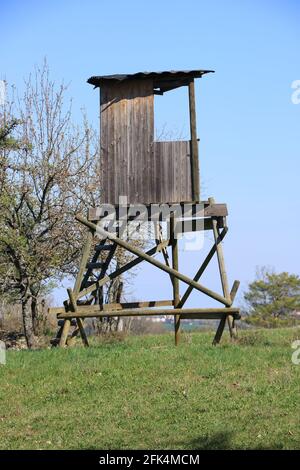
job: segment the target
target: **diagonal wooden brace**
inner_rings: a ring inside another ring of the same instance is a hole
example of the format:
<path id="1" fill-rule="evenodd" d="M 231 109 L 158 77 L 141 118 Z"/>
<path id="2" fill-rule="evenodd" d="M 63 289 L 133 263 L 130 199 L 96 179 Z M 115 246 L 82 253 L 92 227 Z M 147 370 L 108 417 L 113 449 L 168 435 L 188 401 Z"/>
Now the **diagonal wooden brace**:
<path id="1" fill-rule="evenodd" d="M 84 328 L 82 320 L 80 317 L 77 317 L 76 319 L 78 327 L 84 346 L 88 347 L 89 345 L 88 341 Z M 73 314 L 76 315 L 77 309 L 77 303 L 75 298 L 73 294 L 73 292 L 69 287 L 67 290 L 69 297 L 71 309 Z"/>
<path id="2" fill-rule="evenodd" d="M 215 243 L 213 246 L 206 257 L 198 271 L 194 277 L 193 280 L 197 282 L 200 278 L 211 260 L 217 249 Z M 187 289 L 178 305 L 178 308 L 183 307 L 192 292 L 193 288 L 193 287 L 189 286 Z M 226 228 L 223 229 L 218 238 L 218 242 L 217 243 L 221 242 L 225 236 L 228 230 L 227 226 Z"/>
<path id="3" fill-rule="evenodd" d="M 232 303 L 230 298 L 226 298 L 203 286 L 192 279 L 182 274 L 174 269 L 170 267 L 165 265 L 159 261 L 153 258 L 129 243 L 119 238 L 115 235 L 106 231 L 100 227 L 89 221 L 80 215 L 76 215 L 77 220 L 91 229 L 103 237 L 106 237 L 112 240 L 117 244 L 132 253 L 160 269 L 164 271 L 199 291 L 220 302 L 226 306 L 230 307 Z"/>
<path id="4" fill-rule="evenodd" d="M 227 317 L 225 314 L 220 321 L 212 344 L 216 345 L 220 342 L 225 326 Z M 230 294 L 230 295 L 232 302 L 234 301 L 236 294 L 240 284 L 240 281 L 236 280 L 235 280 L 232 287 Z M 233 316 L 233 329 L 235 320 Z"/>
<path id="5" fill-rule="evenodd" d="M 79 299 L 84 296 L 101 287 L 111 280 L 119 276 L 125 272 L 131 269 L 143 261 L 143 259 L 137 258 L 127 263 L 123 266 L 119 268 L 115 271 L 105 276 L 84 289 L 83 289 L 77 294 L 77 298 Z M 150 249 L 147 253 L 148 255 L 152 255 L 161 251 L 162 249 L 167 247 L 169 243 L 169 240 L 166 240 L 161 243 Z"/>

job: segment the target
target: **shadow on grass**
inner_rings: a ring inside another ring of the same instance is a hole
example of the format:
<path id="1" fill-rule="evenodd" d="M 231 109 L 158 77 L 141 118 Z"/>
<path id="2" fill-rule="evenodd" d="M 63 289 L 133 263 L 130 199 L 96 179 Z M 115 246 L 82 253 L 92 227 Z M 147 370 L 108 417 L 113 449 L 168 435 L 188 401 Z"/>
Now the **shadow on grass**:
<path id="1" fill-rule="evenodd" d="M 194 450 L 224 450 L 232 448 L 230 444 L 231 443 L 232 433 L 230 432 L 219 432 L 209 437 L 201 436 L 197 438 L 187 442 L 186 441 L 176 442 L 176 447 L 178 446 L 185 449 Z"/>
<path id="2" fill-rule="evenodd" d="M 220 432 L 208 437 L 202 436 L 192 440 L 188 441 L 184 441 L 168 443 L 168 448 L 172 448 L 175 446 L 180 449 L 193 450 L 244 450 L 247 446 L 240 445 L 236 445 L 232 442 L 232 438 L 234 433 L 230 432 Z M 260 445 L 251 447 L 252 450 L 280 450 L 284 448 L 283 444 L 276 444 L 266 445 L 262 444 Z"/>

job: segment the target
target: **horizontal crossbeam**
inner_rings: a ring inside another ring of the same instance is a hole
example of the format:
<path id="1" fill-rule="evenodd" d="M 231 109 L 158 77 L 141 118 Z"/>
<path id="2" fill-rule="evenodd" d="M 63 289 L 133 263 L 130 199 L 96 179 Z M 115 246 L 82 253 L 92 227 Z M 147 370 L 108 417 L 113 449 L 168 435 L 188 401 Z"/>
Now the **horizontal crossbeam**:
<path id="1" fill-rule="evenodd" d="M 76 312 L 63 312 L 57 315 L 57 318 L 74 318 L 78 317 L 82 318 L 91 317 L 106 317 L 141 316 L 173 315 L 180 315 L 181 318 L 194 319 L 200 319 L 199 315 L 203 316 L 200 318 L 213 319 L 220 319 L 224 315 L 231 315 L 237 318 L 240 317 L 238 308 L 190 308 L 182 309 L 178 308 L 170 309 L 144 309 L 136 308 L 138 309 L 111 310 L 107 311 L 103 310 L 99 310 L 97 312 L 89 306 L 78 306 Z"/>
<path id="2" fill-rule="evenodd" d="M 171 210 L 176 206 L 184 207 L 184 217 L 191 217 L 195 216 L 200 217 L 226 217 L 228 214 L 227 206 L 223 203 L 216 203 L 212 204 L 207 201 L 203 201 L 199 204 L 191 203 L 178 203 L 142 205 L 147 211 L 147 218 L 149 221 L 154 220 L 159 220 L 159 214 L 163 214 L 166 206 L 169 206 Z M 124 220 L 124 216 L 129 214 L 129 219 L 140 215 L 141 211 L 141 205 L 136 205 L 136 209 L 130 205 L 124 205 L 114 205 L 117 221 L 120 218 Z M 94 222 L 100 220 L 105 217 L 106 211 L 105 203 L 102 207 L 90 208 L 88 214 L 88 220 Z M 108 206 L 111 210 L 111 205 Z M 201 204 L 203 208 L 201 210 Z M 134 213 L 135 209 L 136 213 Z"/>
<path id="3" fill-rule="evenodd" d="M 121 310 L 127 309 L 142 308 L 146 307 L 150 308 L 151 307 L 157 307 L 170 306 L 174 305 L 174 300 L 157 300 L 155 301 L 128 302 L 120 303 L 112 303 L 100 305 L 99 304 L 87 305 L 77 305 L 76 308 L 79 312 L 91 311 L 95 311 L 96 313 L 100 311 Z M 67 311 L 63 307 L 53 307 L 49 309 L 49 314 L 61 314 Z"/>

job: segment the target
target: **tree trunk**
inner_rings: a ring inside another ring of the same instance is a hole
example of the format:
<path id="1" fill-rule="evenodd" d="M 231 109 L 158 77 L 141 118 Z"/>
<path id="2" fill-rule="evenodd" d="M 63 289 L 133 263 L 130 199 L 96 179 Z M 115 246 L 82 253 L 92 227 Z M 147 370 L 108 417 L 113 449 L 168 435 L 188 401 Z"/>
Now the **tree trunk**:
<path id="1" fill-rule="evenodd" d="M 0 329 L 4 328 L 3 327 L 4 319 L 4 310 L 3 303 L 1 303 L 0 308 Z"/>
<path id="2" fill-rule="evenodd" d="M 24 332 L 28 348 L 31 349 L 35 348 L 37 343 L 37 339 L 34 333 L 32 316 L 31 303 L 31 297 L 29 296 L 25 296 L 27 297 L 22 298 L 22 313 Z"/>
<path id="3" fill-rule="evenodd" d="M 35 336 L 38 336 L 39 334 L 39 324 L 38 305 L 37 298 L 34 296 L 32 296 L 31 299 L 31 308 L 32 322 L 33 332 Z"/>

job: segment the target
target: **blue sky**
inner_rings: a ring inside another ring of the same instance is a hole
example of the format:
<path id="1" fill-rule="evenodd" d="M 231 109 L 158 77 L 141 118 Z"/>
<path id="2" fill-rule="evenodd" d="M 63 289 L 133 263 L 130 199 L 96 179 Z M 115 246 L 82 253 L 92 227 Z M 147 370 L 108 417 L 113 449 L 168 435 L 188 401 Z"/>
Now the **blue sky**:
<path id="1" fill-rule="evenodd" d="M 229 210 L 229 231 L 224 247 L 230 282 L 237 278 L 242 281 L 242 289 L 253 279 L 256 267 L 264 265 L 300 274 L 299 234 L 300 230 L 299 203 L 299 189 L 300 105 L 291 103 L 292 82 L 300 79 L 299 55 L 300 51 L 300 5 L 298 1 L 260 0 L 228 1 L 214 0 L 158 1 L 116 0 L 112 2 L 98 0 L 70 1 L 0 0 L 0 36 L 1 42 L 0 77 L 22 88 L 24 78 L 46 55 L 53 78 L 70 83 L 70 94 L 74 97 L 75 117 L 79 116 L 79 108 L 84 106 L 92 122 L 97 125 L 98 113 L 98 93 L 85 82 L 90 75 L 156 70 L 208 68 L 217 72 L 198 80 L 196 85 L 201 177 L 203 199 L 212 196 L 218 201 L 227 203 Z M 170 131 L 188 133 L 187 114 L 187 92 L 183 88 L 156 100 L 156 126 L 159 130 L 165 123 Z M 160 274 L 151 267 L 144 267 L 131 296 L 143 300 L 157 295 L 158 284 L 161 298 L 168 298 L 169 278 L 164 273 Z M 181 269 L 192 276 L 205 252 L 185 254 Z M 204 279 L 210 287 L 218 288 L 217 272 L 212 270 Z M 191 305 L 205 306 L 205 300 L 195 292 L 191 300 Z"/>

